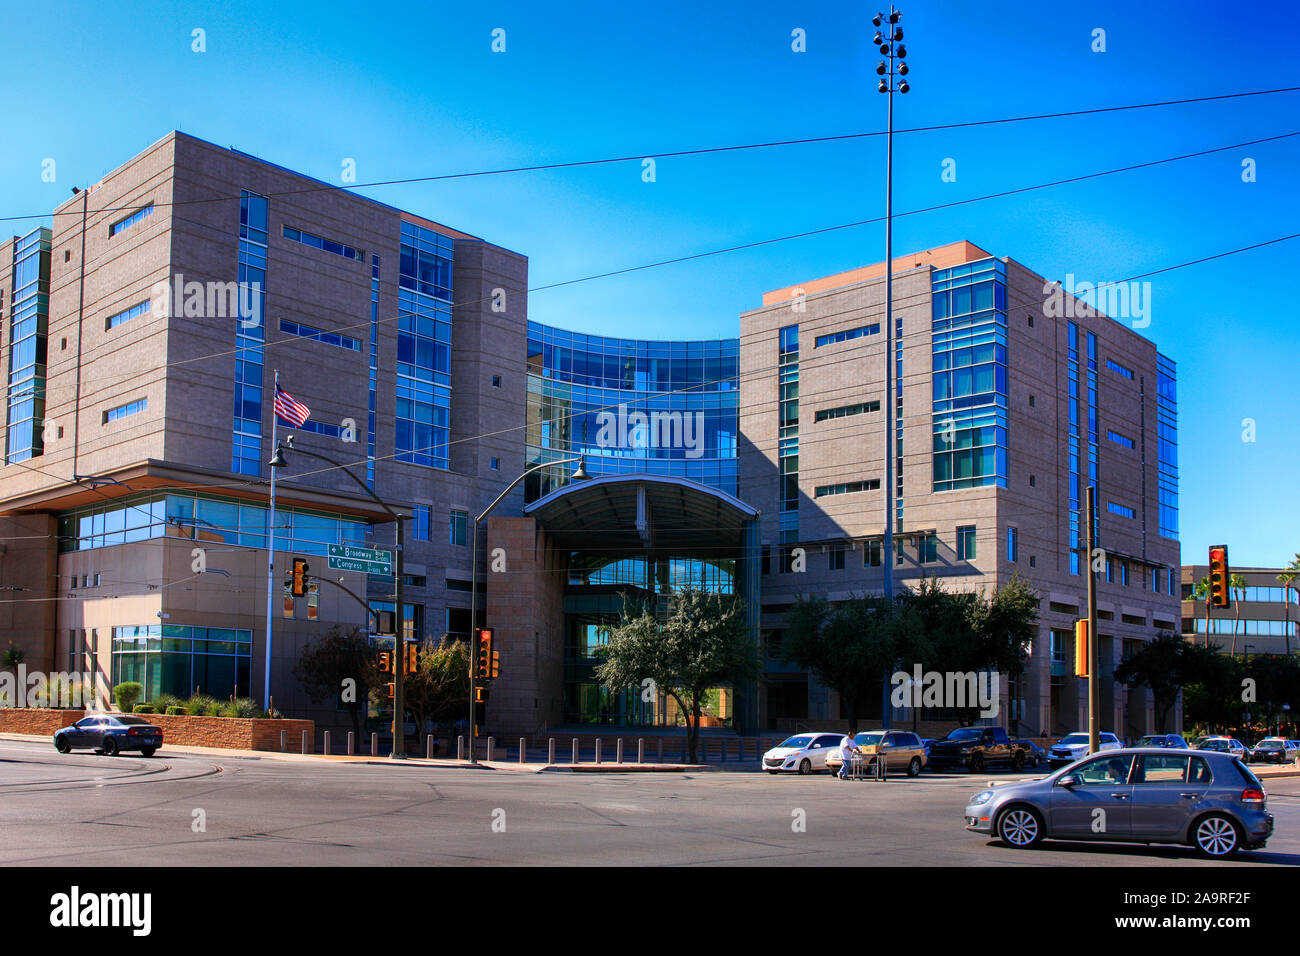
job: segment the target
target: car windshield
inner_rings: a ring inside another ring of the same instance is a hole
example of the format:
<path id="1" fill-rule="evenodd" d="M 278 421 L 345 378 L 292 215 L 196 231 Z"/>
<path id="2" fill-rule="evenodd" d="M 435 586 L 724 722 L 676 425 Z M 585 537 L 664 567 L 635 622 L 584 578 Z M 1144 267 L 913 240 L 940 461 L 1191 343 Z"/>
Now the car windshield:
<path id="1" fill-rule="evenodd" d="M 871 732 L 869 733 L 860 733 L 855 736 L 854 741 L 857 746 L 870 746 L 880 744 L 885 734 L 878 732 Z"/>
<path id="2" fill-rule="evenodd" d="M 946 739 L 955 741 L 960 740 L 975 739 L 981 736 L 982 732 L 981 728 L 959 728 L 950 732 Z"/>
<path id="3" fill-rule="evenodd" d="M 146 725 L 150 722 L 143 718 L 134 716 L 119 716 L 114 718 L 115 720 L 124 725 Z"/>
<path id="4" fill-rule="evenodd" d="M 1082 733 L 1073 733 L 1061 739 L 1059 743 L 1063 745 L 1085 745 L 1089 743 L 1089 735 Z"/>
<path id="5" fill-rule="evenodd" d="M 1260 741 L 1257 745 L 1258 748 L 1279 748 L 1285 745 L 1283 740 L 1270 738 Z"/>
<path id="6" fill-rule="evenodd" d="M 812 736 L 807 735 L 803 736 L 797 736 L 789 738 L 780 744 L 778 748 L 787 748 L 802 749 L 807 747 L 813 740 Z"/>

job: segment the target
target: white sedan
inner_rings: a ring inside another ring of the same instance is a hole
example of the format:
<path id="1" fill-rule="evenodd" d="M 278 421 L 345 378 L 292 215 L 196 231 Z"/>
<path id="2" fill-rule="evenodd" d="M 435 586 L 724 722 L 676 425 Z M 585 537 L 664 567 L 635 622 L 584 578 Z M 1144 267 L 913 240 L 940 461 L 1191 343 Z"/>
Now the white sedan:
<path id="1" fill-rule="evenodd" d="M 791 737 L 764 753 L 761 766 L 770 773 L 791 772 L 802 774 L 826 771 L 826 755 L 839 747 L 845 735 L 836 733 L 805 733 Z"/>
<path id="2" fill-rule="evenodd" d="M 1050 767 L 1054 769 L 1064 766 L 1089 755 L 1089 734 L 1085 732 L 1078 732 L 1067 735 L 1049 749 L 1048 756 Z M 1101 732 L 1099 736 L 1099 751 L 1122 749 L 1123 743 L 1112 733 Z"/>

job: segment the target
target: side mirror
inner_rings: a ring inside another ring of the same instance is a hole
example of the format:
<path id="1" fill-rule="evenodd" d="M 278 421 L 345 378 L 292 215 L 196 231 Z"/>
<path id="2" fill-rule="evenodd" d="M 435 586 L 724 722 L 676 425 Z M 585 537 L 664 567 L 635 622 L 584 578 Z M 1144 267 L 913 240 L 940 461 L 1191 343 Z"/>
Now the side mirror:
<path id="1" fill-rule="evenodd" d="M 1079 785 L 1080 781 L 1076 775 L 1072 774 L 1067 774 L 1056 781 L 1056 786 L 1064 787 L 1068 789 L 1073 787 Z"/>

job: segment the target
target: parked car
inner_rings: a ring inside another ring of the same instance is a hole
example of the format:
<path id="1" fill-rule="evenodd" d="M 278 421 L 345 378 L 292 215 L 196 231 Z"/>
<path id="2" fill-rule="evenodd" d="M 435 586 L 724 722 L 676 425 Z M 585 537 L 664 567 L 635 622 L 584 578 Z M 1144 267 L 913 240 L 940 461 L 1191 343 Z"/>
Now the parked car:
<path id="1" fill-rule="evenodd" d="M 1026 768 L 1036 769 L 1048 762 L 1048 753 L 1034 741 L 1029 739 L 1013 740 L 1014 744 L 1021 747 L 1025 750 L 1026 760 L 1025 764 Z"/>
<path id="2" fill-rule="evenodd" d="M 1050 748 L 1048 755 L 1051 769 L 1057 769 L 1089 755 L 1090 737 L 1089 732 L 1075 732 L 1065 736 Z M 1124 748 L 1122 743 L 1114 733 L 1099 733 L 1099 751 L 1117 750 Z"/>
<path id="3" fill-rule="evenodd" d="M 1180 734 L 1150 734 L 1144 736 L 1137 741 L 1134 747 L 1160 747 L 1178 749 L 1190 749 L 1186 741 Z"/>
<path id="4" fill-rule="evenodd" d="M 937 742 L 937 740 L 933 738 L 922 738 L 921 743 L 925 750 L 927 758 L 927 760 L 930 754 L 930 749 L 933 744 Z"/>
<path id="5" fill-rule="evenodd" d="M 963 727 L 954 730 L 944 739 L 932 745 L 929 757 L 931 766 L 935 769 L 956 766 L 961 766 L 973 773 L 979 773 L 990 767 L 999 766 L 1008 767 L 1017 771 L 1023 770 L 1028 762 L 1027 749 L 1022 742 L 1012 741 L 1002 727 Z"/>
<path id="6" fill-rule="evenodd" d="M 887 773 L 906 773 L 910 776 L 917 777 L 927 762 L 927 757 L 919 735 L 908 731 L 893 731 L 877 730 L 855 734 L 854 743 L 868 758 L 881 754 L 885 755 Z M 841 768 L 842 763 L 837 744 L 835 749 L 825 757 L 825 767 L 834 777 Z"/>
<path id="7" fill-rule="evenodd" d="M 1228 753 L 1243 760 L 1248 760 L 1251 750 L 1235 738 L 1223 736 L 1209 737 L 1204 742 L 1194 749 Z"/>
<path id="8" fill-rule="evenodd" d="M 163 742 L 163 733 L 161 728 L 136 715 L 109 713 L 88 715 L 67 728 L 62 728 L 53 735 L 54 747 L 61 753 L 67 753 L 74 749 L 89 748 L 96 752 L 114 756 L 121 752 L 134 750 L 146 757 L 152 757 Z"/>
<path id="9" fill-rule="evenodd" d="M 1030 848 L 1047 839 L 1180 844 L 1193 846 L 1205 857 L 1227 859 L 1241 849 L 1262 849 L 1273 832 L 1274 819 L 1266 808 L 1266 794 L 1260 781 L 1243 762 L 1227 753 L 1162 748 L 1124 749 L 1091 756 L 1036 781 L 1020 782 L 981 791 L 970 798 L 964 812 L 966 829 L 994 835 L 1012 848 Z"/>
<path id="10" fill-rule="evenodd" d="M 1191 749 L 1200 749 L 1201 744 L 1213 738 L 1214 735 L 1202 735 L 1193 739 L 1188 742 Z"/>
<path id="11" fill-rule="evenodd" d="M 1300 742 L 1278 737 L 1273 737 L 1260 740 L 1251 751 L 1249 759 L 1253 762 L 1266 762 L 1287 763 L 1296 760 L 1300 755 Z"/>
<path id="12" fill-rule="evenodd" d="M 806 733 L 793 736 L 766 752 L 762 759 L 762 767 L 770 773 L 787 772 L 807 774 L 826 770 L 826 756 L 833 750 L 837 751 L 845 735 L 836 733 Z"/>

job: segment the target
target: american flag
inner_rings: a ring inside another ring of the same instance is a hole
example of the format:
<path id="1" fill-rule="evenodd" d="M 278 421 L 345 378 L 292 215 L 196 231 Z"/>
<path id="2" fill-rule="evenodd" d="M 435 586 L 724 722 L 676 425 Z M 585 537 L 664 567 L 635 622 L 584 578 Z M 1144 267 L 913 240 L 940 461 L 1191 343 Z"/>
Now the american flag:
<path id="1" fill-rule="evenodd" d="M 295 400 L 292 396 L 277 385 L 274 402 L 274 411 L 282 419 L 301 428 L 310 415 L 310 411 L 307 406 Z"/>

